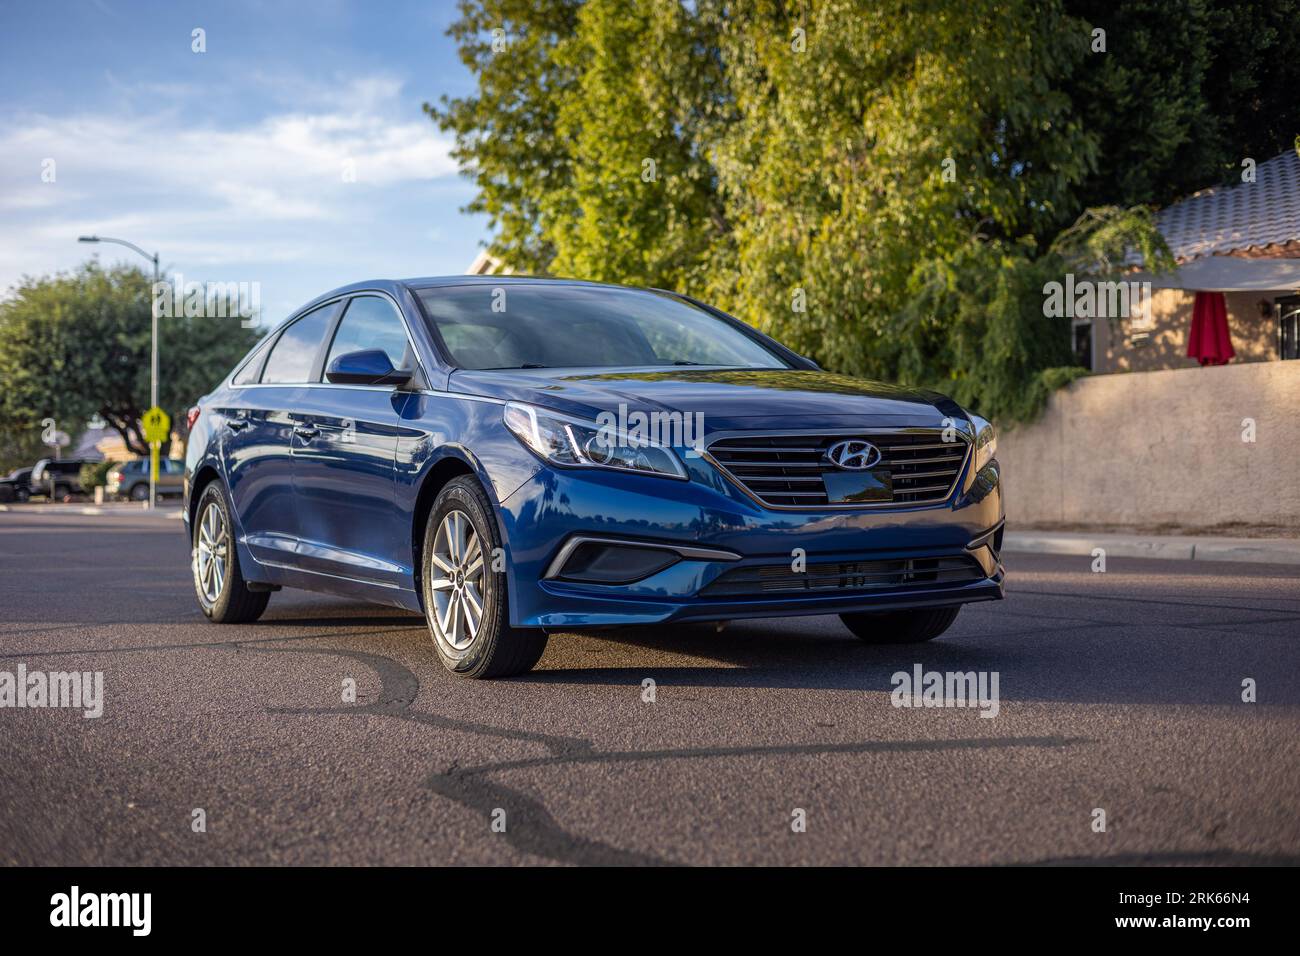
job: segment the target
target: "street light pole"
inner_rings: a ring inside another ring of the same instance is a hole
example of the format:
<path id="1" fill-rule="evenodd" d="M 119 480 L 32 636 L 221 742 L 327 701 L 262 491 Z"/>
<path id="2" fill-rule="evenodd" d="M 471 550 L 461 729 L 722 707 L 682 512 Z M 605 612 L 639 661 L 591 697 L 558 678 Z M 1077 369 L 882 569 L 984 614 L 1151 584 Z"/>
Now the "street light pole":
<path id="1" fill-rule="evenodd" d="M 152 261 L 154 286 L 151 290 L 151 380 L 150 388 L 151 408 L 158 406 L 159 361 L 158 356 L 158 313 L 156 287 L 160 279 L 160 258 L 157 252 L 151 255 L 138 246 L 126 240 L 92 235 L 79 237 L 78 241 L 86 243 L 112 243 L 124 246 Z M 156 478 L 155 469 L 151 462 L 148 508 L 152 510 L 156 505 Z"/>

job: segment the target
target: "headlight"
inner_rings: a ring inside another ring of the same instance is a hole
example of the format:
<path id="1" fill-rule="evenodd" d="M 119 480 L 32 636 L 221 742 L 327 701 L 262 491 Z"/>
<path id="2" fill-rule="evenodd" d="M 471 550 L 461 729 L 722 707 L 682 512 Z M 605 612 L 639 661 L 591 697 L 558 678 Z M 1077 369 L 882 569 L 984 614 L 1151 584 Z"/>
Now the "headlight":
<path id="1" fill-rule="evenodd" d="M 975 430 L 975 445 L 974 472 L 978 473 L 995 457 L 997 445 L 996 432 L 993 425 L 985 419 L 972 413 L 968 416 Z"/>
<path id="2" fill-rule="evenodd" d="M 679 459 L 670 449 L 617 434 L 617 429 L 569 417 L 521 403 L 511 402 L 505 406 L 504 423 L 521 442 L 545 460 L 560 466 L 616 469 L 686 479 L 687 475 Z"/>

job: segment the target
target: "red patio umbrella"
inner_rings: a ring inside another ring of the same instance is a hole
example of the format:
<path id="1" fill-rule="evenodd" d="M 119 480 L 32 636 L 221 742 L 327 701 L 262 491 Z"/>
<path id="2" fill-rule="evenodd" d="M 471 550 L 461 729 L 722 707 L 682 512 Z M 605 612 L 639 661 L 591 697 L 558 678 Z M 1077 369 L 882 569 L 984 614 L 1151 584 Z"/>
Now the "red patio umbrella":
<path id="1" fill-rule="evenodd" d="M 1188 342 L 1187 355 L 1198 360 L 1201 366 L 1226 364 L 1235 354 L 1228 328 L 1225 299 L 1222 292 L 1198 291 L 1195 296 L 1192 322 Z"/>

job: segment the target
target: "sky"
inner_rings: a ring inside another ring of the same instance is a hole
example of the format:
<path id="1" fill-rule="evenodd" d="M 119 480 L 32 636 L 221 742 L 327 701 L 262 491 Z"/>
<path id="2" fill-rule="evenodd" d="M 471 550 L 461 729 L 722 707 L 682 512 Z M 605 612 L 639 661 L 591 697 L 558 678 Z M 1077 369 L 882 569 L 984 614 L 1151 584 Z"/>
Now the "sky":
<path id="1" fill-rule="evenodd" d="M 80 234 L 112 235 L 161 254 L 162 269 L 190 281 L 259 283 L 263 321 L 275 322 L 322 292 L 357 280 L 464 273 L 487 237 L 486 217 L 461 213 L 474 190 L 450 156 L 451 141 L 421 109 L 423 103 L 473 92 L 473 81 L 444 32 L 457 14 L 453 0 L 262 2 L 256 0 L 0 0 L 0 296 L 23 278 L 70 270 L 85 261 L 149 263 L 121 246 L 78 244 Z M 195 29 L 203 29 L 206 52 L 193 52 Z"/>

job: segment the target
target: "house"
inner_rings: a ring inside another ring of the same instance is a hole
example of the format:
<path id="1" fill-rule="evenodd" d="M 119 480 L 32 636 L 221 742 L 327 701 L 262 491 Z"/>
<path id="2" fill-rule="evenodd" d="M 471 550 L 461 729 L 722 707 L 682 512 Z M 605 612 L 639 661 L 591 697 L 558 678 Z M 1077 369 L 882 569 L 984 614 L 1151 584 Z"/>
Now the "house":
<path id="1" fill-rule="evenodd" d="M 1159 211 L 1156 221 L 1179 267 L 1171 274 L 1157 275 L 1139 271 L 1124 278 L 1151 284 L 1150 309 L 1119 320 L 1073 319 L 1076 360 L 1097 373 L 1186 368 L 1204 364 L 1188 354 L 1198 297 L 1207 316 L 1221 310 L 1225 316 L 1233 363 L 1300 359 L 1300 153 L 1289 151 L 1257 165 L 1253 182 L 1204 189 Z"/>
<path id="2" fill-rule="evenodd" d="M 508 275 L 514 271 L 508 267 L 503 267 L 502 261 L 488 253 L 488 250 L 481 250 L 468 269 L 466 275 L 488 275 L 499 274 Z"/>

